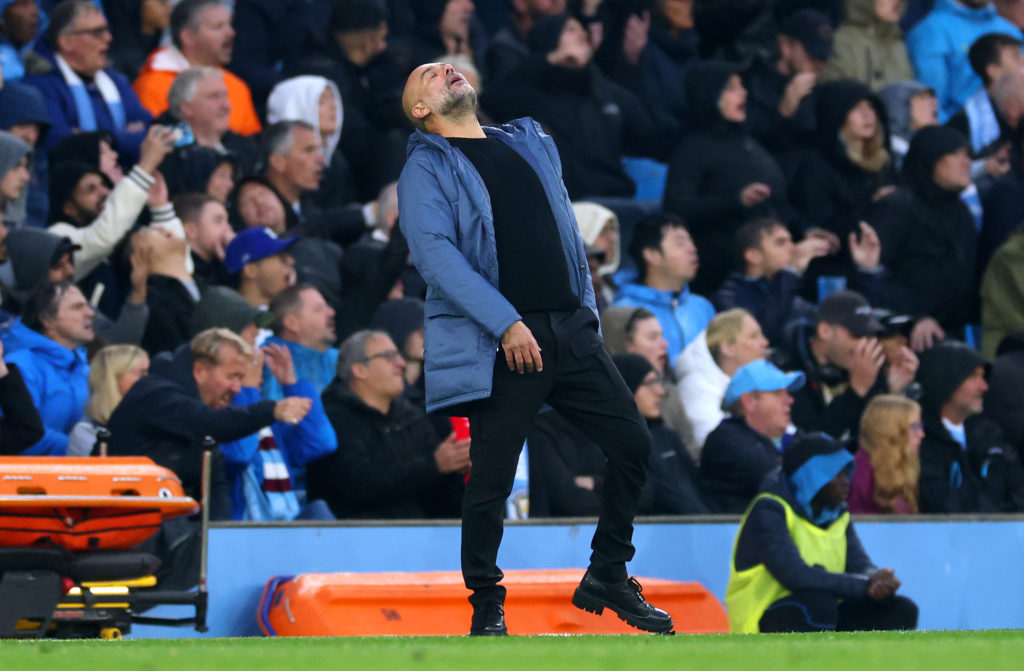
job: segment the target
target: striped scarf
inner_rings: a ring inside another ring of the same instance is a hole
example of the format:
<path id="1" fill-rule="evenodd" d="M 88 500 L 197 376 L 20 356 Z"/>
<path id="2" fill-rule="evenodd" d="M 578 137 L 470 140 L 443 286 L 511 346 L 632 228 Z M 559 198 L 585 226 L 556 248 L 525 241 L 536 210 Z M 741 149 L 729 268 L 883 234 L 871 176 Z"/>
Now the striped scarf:
<path id="1" fill-rule="evenodd" d="M 245 519 L 253 521 L 290 521 L 295 519 L 300 511 L 300 505 L 293 489 L 290 472 L 270 427 L 265 427 L 259 431 L 258 462 L 249 465 L 243 475 L 243 491 L 245 499 Z"/>

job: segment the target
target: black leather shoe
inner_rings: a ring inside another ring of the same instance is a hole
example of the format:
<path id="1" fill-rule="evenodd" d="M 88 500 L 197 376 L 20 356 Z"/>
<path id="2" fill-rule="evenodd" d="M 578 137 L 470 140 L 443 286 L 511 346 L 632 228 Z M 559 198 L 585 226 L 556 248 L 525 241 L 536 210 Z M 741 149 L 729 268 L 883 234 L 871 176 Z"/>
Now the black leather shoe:
<path id="1" fill-rule="evenodd" d="M 642 595 L 642 587 L 634 577 L 618 583 L 606 583 L 598 580 L 588 571 L 575 591 L 572 602 L 577 608 L 600 615 L 606 607 L 612 610 L 622 620 L 631 626 L 642 630 L 657 633 L 670 633 L 674 624 L 668 613 L 649 604 Z"/>
<path id="2" fill-rule="evenodd" d="M 502 604 L 490 602 L 475 606 L 469 636 L 508 636 L 504 615 L 504 610 Z"/>

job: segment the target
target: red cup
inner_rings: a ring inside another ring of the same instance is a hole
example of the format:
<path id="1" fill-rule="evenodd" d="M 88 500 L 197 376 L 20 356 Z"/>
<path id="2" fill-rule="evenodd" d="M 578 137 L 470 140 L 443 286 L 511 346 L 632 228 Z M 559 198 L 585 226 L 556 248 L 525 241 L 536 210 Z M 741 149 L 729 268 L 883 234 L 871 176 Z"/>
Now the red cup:
<path id="1" fill-rule="evenodd" d="M 450 421 L 455 435 L 456 440 L 465 440 L 470 438 L 470 427 L 468 418 L 464 417 L 450 417 Z"/>

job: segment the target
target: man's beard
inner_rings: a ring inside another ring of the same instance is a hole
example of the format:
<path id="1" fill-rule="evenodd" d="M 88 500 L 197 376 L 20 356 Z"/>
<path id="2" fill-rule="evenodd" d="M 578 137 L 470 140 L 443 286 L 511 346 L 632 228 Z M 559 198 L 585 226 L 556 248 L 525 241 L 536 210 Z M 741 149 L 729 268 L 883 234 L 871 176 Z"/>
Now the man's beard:
<path id="1" fill-rule="evenodd" d="M 455 90 L 450 92 L 448 96 L 444 99 L 438 112 L 439 116 L 449 117 L 455 119 L 462 119 L 475 114 L 477 99 L 476 91 L 468 83 L 463 85 L 464 90 Z"/>

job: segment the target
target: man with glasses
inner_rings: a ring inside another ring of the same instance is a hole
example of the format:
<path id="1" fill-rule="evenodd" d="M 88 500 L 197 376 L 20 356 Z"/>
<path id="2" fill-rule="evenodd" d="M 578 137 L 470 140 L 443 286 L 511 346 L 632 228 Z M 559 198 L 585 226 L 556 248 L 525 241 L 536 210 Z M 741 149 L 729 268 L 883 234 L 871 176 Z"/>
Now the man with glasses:
<path id="1" fill-rule="evenodd" d="M 92 0 L 64 0 L 53 11 L 35 62 L 28 69 L 30 75 L 24 79 L 26 83 L 36 87 L 43 95 L 52 124 L 46 136 L 44 148 L 48 150 L 66 136 L 79 131 L 108 130 L 116 136 L 118 150 L 124 166 L 131 166 L 138 160 L 140 147 L 151 119 L 150 113 L 143 108 L 125 75 L 107 68 L 112 35 L 101 9 Z"/>
<path id="2" fill-rule="evenodd" d="M 307 468 L 308 498 L 325 500 L 337 518 L 418 519 L 429 517 L 457 517 L 460 511 L 463 476 L 470 468 L 470 439 L 456 440 L 453 433 L 441 440 L 436 434 L 424 410 L 403 399 L 405 360 L 391 338 L 383 331 L 362 330 L 352 335 L 341 345 L 338 356 L 337 376 L 322 394 L 325 411 L 337 434 L 338 449 Z"/>

